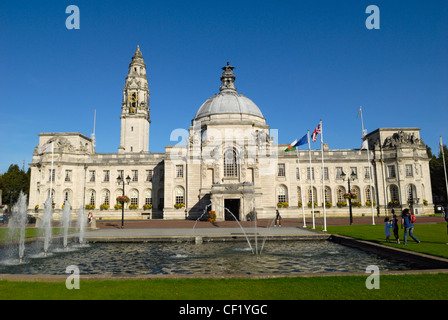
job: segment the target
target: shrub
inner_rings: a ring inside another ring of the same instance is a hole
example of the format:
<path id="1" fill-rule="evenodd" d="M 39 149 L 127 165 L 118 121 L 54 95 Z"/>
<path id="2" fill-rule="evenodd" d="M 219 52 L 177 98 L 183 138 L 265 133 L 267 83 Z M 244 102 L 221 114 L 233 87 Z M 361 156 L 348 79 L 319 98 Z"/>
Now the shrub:
<path id="1" fill-rule="evenodd" d="M 339 208 L 347 206 L 347 202 L 343 201 L 339 201 L 338 203 L 337 201 L 337 207 L 339 207 Z"/>
<path id="2" fill-rule="evenodd" d="M 174 204 L 174 206 L 177 210 L 178 209 L 185 207 L 185 204 L 183 203 L 178 203 Z"/>
<path id="3" fill-rule="evenodd" d="M 312 207 L 312 202 L 310 202 L 312 201 L 308 202 L 307 206 L 310 208 Z M 316 201 L 315 203 L 314 201 L 314 207 L 317 207 L 318 206 Z"/>
<path id="4" fill-rule="evenodd" d="M 287 208 L 289 207 L 289 203 L 287 202 L 278 202 L 277 205 L 278 208 Z"/>

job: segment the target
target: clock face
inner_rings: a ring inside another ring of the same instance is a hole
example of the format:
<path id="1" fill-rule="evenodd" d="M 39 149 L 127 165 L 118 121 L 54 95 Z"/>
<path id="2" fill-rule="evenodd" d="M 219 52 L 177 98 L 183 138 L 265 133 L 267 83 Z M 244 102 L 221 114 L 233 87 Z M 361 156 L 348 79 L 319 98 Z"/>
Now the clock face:
<path id="1" fill-rule="evenodd" d="M 136 92 L 131 92 L 128 96 L 128 98 L 129 102 L 133 103 L 137 102 L 138 98 L 138 93 Z"/>

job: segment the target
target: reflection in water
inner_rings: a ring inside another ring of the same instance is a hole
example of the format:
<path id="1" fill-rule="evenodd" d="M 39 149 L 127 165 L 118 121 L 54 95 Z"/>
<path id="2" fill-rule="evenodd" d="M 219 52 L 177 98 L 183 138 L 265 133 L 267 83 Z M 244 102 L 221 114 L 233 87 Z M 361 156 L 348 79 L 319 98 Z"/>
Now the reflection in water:
<path id="1" fill-rule="evenodd" d="M 326 241 L 304 242 L 298 241 L 266 242 L 262 255 L 253 255 L 245 242 L 234 242 L 205 243 L 200 245 L 180 243 L 94 243 L 81 247 L 69 246 L 70 250 L 54 250 L 52 254 L 46 258 L 40 257 L 38 251 L 34 255 L 30 253 L 22 264 L 15 263 L 4 251 L 0 251 L 0 273 L 47 274 L 65 274 L 66 266 L 75 265 L 79 267 L 81 274 L 102 274 L 106 273 L 119 274 L 223 274 L 293 273 L 300 272 L 364 272 L 367 265 L 376 265 L 382 270 L 398 270 L 409 269 L 407 265 L 394 261 L 389 261 L 372 254 Z"/>

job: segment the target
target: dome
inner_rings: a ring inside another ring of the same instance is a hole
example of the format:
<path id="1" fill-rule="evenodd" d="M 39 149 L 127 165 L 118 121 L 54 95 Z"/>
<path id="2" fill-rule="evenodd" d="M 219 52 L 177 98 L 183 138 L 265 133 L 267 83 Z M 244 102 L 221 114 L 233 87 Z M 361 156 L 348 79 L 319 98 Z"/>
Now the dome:
<path id="1" fill-rule="evenodd" d="M 213 114 L 245 114 L 254 115 L 263 118 L 263 116 L 260 110 L 253 101 L 243 95 L 236 92 L 222 92 L 214 96 L 205 101 L 199 109 L 195 117 L 197 119 L 205 116 L 209 116 Z"/>
<path id="2" fill-rule="evenodd" d="M 195 119 L 220 114 L 244 114 L 256 116 L 264 119 L 260 110 L 253 101 L 241 94 L 238 94 L 234 85 L 235 76 L 233 74 L 234 67 L 230 66 L 228 61 L 226 66 L 222 68 L 224 71 L 221 77 L 222 84 L 220 88 L 220 93 L 215 95 L 204 102 L 196 113 Z"/>

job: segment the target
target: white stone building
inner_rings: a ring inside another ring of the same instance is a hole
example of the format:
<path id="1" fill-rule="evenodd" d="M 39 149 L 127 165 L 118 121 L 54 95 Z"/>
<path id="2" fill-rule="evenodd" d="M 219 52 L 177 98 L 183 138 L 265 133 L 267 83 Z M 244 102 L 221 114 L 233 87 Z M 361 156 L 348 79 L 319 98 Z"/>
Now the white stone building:
<path id="1" fill-rule="evenodd" d="M 352 177 L 350 182 L 354 215 L 388 214 L 394 205 L 397 211 L 411 203 L 415 212 L 421 214 L 433 212 L 428 156 L 418 128 L 380 128 L 366 135 L 370 151 L 354 149 L 333 150 L 324 145 L 323 158 L 320 150 L 285 152 L 288 144 L 277 144 L 275 130 L 271 130 L 259 108 L 248 98 L 238 93 L 235 86 L 234 68 L 227 63 L 223 70 L 219 92 L 204 102 L 194 116 L 185 145 L 167 146 L 164 153 L 149 152 L 150 96 L 145 64 L 138 46 L 129 67 L 123 91 L 120 146 L 117 153 L 96 154 L 93 140 L 79 133 L 41 133 L 32 159 L 29 211 L 39 215 L 51 189 L 56 218 L 60 213 L 65 200 L 69 200 L 73 210 L 85 207 L 97 217 L 108 219 L 121 218 L 121 208 L 117 207 L 116 198 L 121 195 L 123 186 L 116 181 L 119 176 L 129 178 L 129 183 L 125 182 L 125 193 L 131 200 L 125 207 L 125 219 L 195 219 L 210 209 L 216 212 L 217 220 L 233 219 L 232 214 L 239 220 L 246 220 L 255 209 L 259 218 L 273 218 L 277 207 L 284 218 L 301 218 L 304 212 L 308 220 L 313 211 L 311 199 L 315 202 L 314 216 L 349 215 L 344 194 L 349 193 L 347 177 Z M 52 143 L 54 150 L 44 148 Z M 325 189 L 325 208 L 322 204 Z"/>

